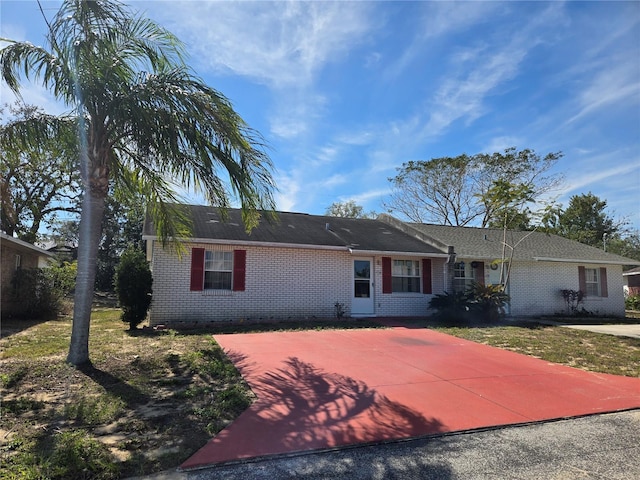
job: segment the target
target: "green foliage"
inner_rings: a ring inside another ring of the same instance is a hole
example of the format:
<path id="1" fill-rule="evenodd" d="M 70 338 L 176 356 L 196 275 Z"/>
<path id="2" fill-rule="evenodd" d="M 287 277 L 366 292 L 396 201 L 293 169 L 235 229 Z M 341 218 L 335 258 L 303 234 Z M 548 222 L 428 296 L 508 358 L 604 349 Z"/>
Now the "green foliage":
<path id="1" fill-rule="evenodd" d="M 33 319 L 54 317 L 63 309 L 63 299 L 74 287 L 77 270 L 75 262 L 71 263 L 66 262 L 58 266 L 54 265 L 46 268 L 20 269 L 15 272 L 12 282 L 13 286 L 11 299 L 12 303 L 11 311 L 14 316 Z"/>
<path id="2" fill-rule="evenodd" d="M 122 317 L 123 322 L 129 323 L 131 330 L 134 330 L 145 318 L 151 302 L 152 286 L 152 275 L 145 254 L 140 250 L 133 248 L 128 248 L 122 255 L 120 262 L 116 270 L 115 283 L 115 288 L 121 306 L 123 310 Z"/>
<path id="3" fill-rule="evenodd" d="M 0 156 L 0 229 L 9 235 L 15 235 L 21 239 L 33 244 L 37 239 L 41 225 L 51 225 L 59 212 L 78 213 L 76 201 L 80 191 L 79 176 L 75 162 L 77 156 L 74 137 L 66 135 L 18 148 L 4 147 Z M 16 120 L 28 121 L 43 113 L 36 107 L 17 103 L 8 107 L 10 115 L 8 119 L 0 118 L 0 133 L 4 130 L 5 126 Z M 4 117 L 4 109 L 0 106 L 0 117 Z"/>
<path id="4" fill-rule="evenodd" d="M 469 299 L 469 306 L 472 312 L 479 314 L 482 320 L 490 322 L 498 320 L 505 312 L 505 307 L 509 300 L 509 295 L 505 293 L 502 285 L 485 285 L 474 281 L 469 287 L 467 291 L 467 295 Z"/>
<path id="5" fill-rule="evenodd" d="M 53 479 L 113 479 L 118 478 L 118 469 L 109 451 L 107 446 L 92 438 L 83 430 L 74 430 L 57 434 L 53 439 L 53 444 L 51 454 L 45 465 L 46 477 Z"/>
<path id="6" fill-rule="evenodd" d="M 631 310 L 640 311 L 640 294 L 636 294 L 634 295 L 630 295 L 625 298 L 625 308 L 629 310 Z"/>
<path id="7" fill-rule="evenodd" d="M 357 204 L 352 200 L 344 202 L 334 202 L 326 209 L 325 213 L 327 216 L 349 218 L 358 218 L 371 219 L 376 218 L 377 215 L 375 211 L 365 212 L 363 207 Z"/>
<path id="8" fill-rule="evenodd" d="M 553 221 L 552 231 L 558 235 L 603 249 L 605 240 L 615 238 L 621 233 L 624 222 L 616 220 L 605 211 L 608 203 L 590 192 L 588 194 L 576 195 L 572 196 L 568 206 L 564 211 L 560 208 L 556 213 L 556 217 Z"/>
<path id="9" fill-rule="evenodd" d="M 562 180 L 560 176 L 547 173 L 562 156 L 562 152 L 550 153 L 542 158 L 531 149 L 518 150 L 513 147 L 493 154 L 460 155 L 456 157 L 435 158 L 428 161 L 412 161 L 404 163 L 398 170 L 396 177 L 389 179 L 393 185 L 392 197 L 384 206 L 392 213 L 397 213 L 415 222 L 460 226 L 475 224 L 485 228 L 492 223 L 503 226 L 506 212 L 510 217 L 509 226 L 526 226 L 529 222 L 529 215 L 526 208 L 527 204 L 539 201 L 544 194 L 557 187 Z"/>
<path id="10" fill-rule="evenodd" d="M 503 291 L 503 287 L 499 285 L 485 285 L 475 282 L 469 286 L 466 292 L 455 292 L 435 295 L 429 302 L 429 307 L 436 310 L 435 318 L 442 321 L 457 323 L 464 323 L 476 319 L 488 322 L 497 321 L 504 313 L 504 308 L 510 297 Z"/>
<path id="11" fill-rule="evenodd" d="M 447 322 L 455 322 L 457 323 L 467 321 L 469 318 L 468 296 L 463 292 L 454 292 L 452 293 L 446 292 L 443 294 L 437 294 L 429 301 L 429 308 L 436 310 L 435 317 L 439 320 Z"/>

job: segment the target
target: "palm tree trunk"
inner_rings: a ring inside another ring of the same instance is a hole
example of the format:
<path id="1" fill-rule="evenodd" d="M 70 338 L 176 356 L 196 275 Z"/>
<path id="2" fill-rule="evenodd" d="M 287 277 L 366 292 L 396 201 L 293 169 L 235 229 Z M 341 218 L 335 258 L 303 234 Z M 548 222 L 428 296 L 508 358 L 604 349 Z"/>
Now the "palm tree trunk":
<path id="1" fill-rule="evenodd" d="M 97 255 L 100 241 L 102 222 L 105 205 L 105 194 L 99 190 L 90 187 L 85 189 L 80 222 L 77 274 L 72 331 L 69 353 L 67 359 L 68 363 L 78 366 L 89 362 L 89 352 L 88 345 L 91 310 L 93 300 L 95 279 L 97 267 Z"/>

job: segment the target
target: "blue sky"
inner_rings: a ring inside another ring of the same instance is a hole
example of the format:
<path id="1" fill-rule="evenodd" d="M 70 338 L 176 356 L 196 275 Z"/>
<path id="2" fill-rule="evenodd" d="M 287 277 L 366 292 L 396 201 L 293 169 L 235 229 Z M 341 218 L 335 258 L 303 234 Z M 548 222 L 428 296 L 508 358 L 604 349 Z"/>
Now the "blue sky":
<path id="1" fill-rule="evenodd" d="M 247 122 L 265 136 L 276 171 L 278 209 L 320 214 L 333 202 L 354 200 L 369 210 L 381 211 L 391 189 L 388 179 L 404 161 L 499 151 L 510 146 L 535 149 L 540 155 L 561 150 L 565 154 L 554 170 L 565 176 L 564 186 L 554 194 L 566 206 L 571 195 L 591 192 L 608 202 L 610 215 L 627 218 L 634 229 L 640 229 L 640 2 L 275 2 L 141 1 L 126 2 L 169 29 L 186 43 L 190 65 L 207 83 L 224 93 Z M 1 36 L 43 44 L 45 27 L 35 1 L 1 1 Z M 56 113 L 62 110 L 41 88 L 25 83 L 24 99 Z M 43 2 L 46 14 L 53 16 L 60 2 Z M 2 85 L 2 103 L 13 99 Z"/>

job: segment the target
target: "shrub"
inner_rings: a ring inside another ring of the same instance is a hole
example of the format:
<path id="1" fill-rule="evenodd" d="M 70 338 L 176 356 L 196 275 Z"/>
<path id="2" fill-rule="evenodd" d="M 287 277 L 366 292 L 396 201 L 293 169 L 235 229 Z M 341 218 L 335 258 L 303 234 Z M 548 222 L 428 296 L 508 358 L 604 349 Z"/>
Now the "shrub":
<path id="1" fill-rule="evenodd" d="M 629 310 L 640 310 L 640 294 L 636 294 L 634 295 L 630 295 L 625 298 L 625 308 Z"/>
<path id="2" fill-rule="evenodd" d="M 584 296 L 584 292 L 579 290 L 563 289 L 561 293 L 567 305 L 567 310 L 570 315 L 574 315 L 578 314 L 578 308 L 579 304 L 583 302 Z"/>
<path id="3" fill-rule="evenodd" d="M 468 313 L 469 309 L 468 304 L 468 298 L 466 294 L 462 292 L 454 292 L 452 293 L 446 292 L 443 294 L 437 294 L 430 300 L 429 305 L 430 308 L 436 310 L 435 317 L 440 320 L 447 321 L 460 322 L 461 320 L 466 321 L 468 318 Z"/>
<path id="4" fill-rule="evenodd" d="M 17 270 L 12 281 L 13 286 L 12 301 L 13 305 L 12 312 L 16 317 L 33 318 L 47 318 L 54 317 L 62 310 L 64 297 L 74 288 L 77 269 L 76 263 L 65 262 L 61 265 L 53 265 L 45 268 L 21 269 Z"/>
<path id="5" fill-rule="evenodd" d="M 469 287 L 467 291 L 467 296 L 469 300 L 469 307 L 471 311 L 479 314 L 482 320 L 491 322 L 496 321 L 505 314 L 505 306 L 509 300 L 509 295 L 504 292 L 502 285 L 494 285 L 490 284 L 486 285 L 477 282 L 473 282 Z"/>
<path id="6" fill-rule="evenodd" d="M 121 319 L 124 322 L 129 324 L 131 330 L 135 330 L 140 323 L 145 319 L 151 302 L 152 286 L 152 275 L 144 253 L 138 249 L 128 248 L 122 255 L 118 267 L 116 268 L 115 283 L 115 287 L 118 298 L 123 311 Z"/>

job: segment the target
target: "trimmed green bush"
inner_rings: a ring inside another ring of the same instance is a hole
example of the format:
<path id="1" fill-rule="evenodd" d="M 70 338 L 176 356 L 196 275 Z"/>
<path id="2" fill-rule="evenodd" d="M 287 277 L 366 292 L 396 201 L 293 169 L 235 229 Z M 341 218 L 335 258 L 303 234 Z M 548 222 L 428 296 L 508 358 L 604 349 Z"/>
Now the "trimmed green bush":
<path id="1" fill-rule="evenodd" d="M 115 283 L 115 287 L 118 298 L 123 311 L 121 319 L 124 322 L 129 324 L 131 330 L 135 330 L 140 323 L 145 319 L 151 302 L 152 286 L 152 275 L 144 252 L 133 248 L 128 248 L 122 255 L 118 267 L 116 268 Z"/>

